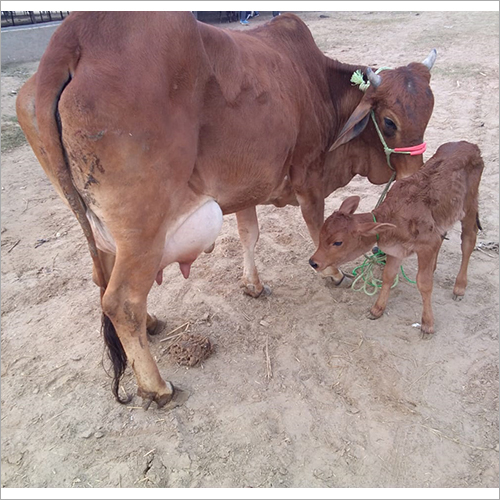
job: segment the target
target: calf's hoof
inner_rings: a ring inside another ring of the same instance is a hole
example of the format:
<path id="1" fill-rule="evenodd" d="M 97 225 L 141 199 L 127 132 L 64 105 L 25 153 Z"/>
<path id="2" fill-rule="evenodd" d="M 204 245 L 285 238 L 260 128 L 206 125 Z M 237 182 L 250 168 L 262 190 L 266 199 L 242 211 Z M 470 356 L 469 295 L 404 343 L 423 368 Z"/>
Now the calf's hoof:
<path id="1" fill-rule="evenodd" d="M 452 297 L 454 301 L 460 301 L 464 298 L 464 294 L 459 294 L 453 293 Z"/>
<path id="2" fill-rule="evenodd" d="M 380 310 L 379 308 L 372 308 L 367 314 L 368 319 L 374 320 L 378 319 L 383 316 L 384 310 Z"/>
<path id="3" fill-rule="evenodd" d="M 421 340 L 425 340 L 424 341 L 432 339 L 434 335 L 431 333 L 424 333 L 422 330 L 420 336 Z"/>
<path id="4" fill-rule="evenodd" d="M 137 395 L 143 399 L 142 406 L 144 410 L 148 410 L 153 401 L 157 403 L 157 408 L 161 408 L 171 401 L 174 395 L 175 391 L 174 386 L 170 382 L 166 382 L 166 393 L 162 394 L 146 391 L 138 387 Z"/>
<path id="5" fill-rule="evenodd" d="M 433 325 L 428 325 L 422 324 L 421 327 L 421 337 L 423 340 L 427 340 L 431 339 L 434 333 L 434 329 Z"/>

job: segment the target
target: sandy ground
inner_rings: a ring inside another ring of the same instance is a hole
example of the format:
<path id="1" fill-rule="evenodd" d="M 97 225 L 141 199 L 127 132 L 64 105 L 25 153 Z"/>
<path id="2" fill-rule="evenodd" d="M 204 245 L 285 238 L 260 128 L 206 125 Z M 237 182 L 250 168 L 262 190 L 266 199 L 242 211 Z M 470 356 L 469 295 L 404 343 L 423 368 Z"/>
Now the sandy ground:
<path id="1" fill-rule="evenodd" d="M 1 487 L 213 487 L 478 488 L 499 486 L 498 351 L 498 253 L 486 246 L 471 255 L 468 290 L 462 303 L 452 301 L 452 288 L 461 257 L 459 223 L 449 234 L 440 254 L 434 282 L 435 336 L 426 342 L 412 325 L 421 319 L 421 300 L 416 286 L 401 280 L 391 296 L 386 314 L 376 322 L 365 317 L 374 299 L 351 289 L 336 289 L 314 274 L 307 261 L 314 250 L 298 208 L 259 207 L 261 235 L 256 259 L 263 279 L 273 290 L 272 296 L 256 300 L 243 295 L 238 286 L 243 264 L 234 215 L 226 218 L 214 252 L 197 260 L 187 281 L 175 265 L 166 270 L 164 283 L 151 289 L 148 309 L 167 321 L 166 329 L 150 343 L 163 376 L 189 393 L 186 403 L 172 410 L 141 410 L 139 397 L 124 407 L 113 400 L 100 331 L 99 293 L 91 280 L 91 260 L 79 225 L 54 192 L 29 147 L 16 139 L 15 92 L 37 67 L 35 63 L 2 70 L 1 283 Z M 434 46 L 439 54 L 431 75 L 436 107 L 428 128 L 426 160 L 445 142 L 464 139 L 480 145 L 486 166 L 480 190 L 480 215 L 483 229 L 477 241 L 498 243 L 499 53 L 499 13 L 452 12 L 301 13 L 324 53 L 347 63 L 395 66 L 423 60 Z M 189 368 L 178 366 L 167 356 L 166 334 L 181 325 L 192 333 L 208 336 L 216 350 L 202 365 Z M 383 188 L 358 177 L 327 199 L 327 215 L 349 194 L 362 194 L 362 210 L 373 208 Z M 135 381 L 129 368 L 122 384 L 130 392 L 135 391 Z M 411 258 L 405 263 L 405 272 L 414 279 L 417 259 Z M 249 29 L 233 23 L 224 29 Z M 250 24 L 266 22 L 261 16 Z"/>

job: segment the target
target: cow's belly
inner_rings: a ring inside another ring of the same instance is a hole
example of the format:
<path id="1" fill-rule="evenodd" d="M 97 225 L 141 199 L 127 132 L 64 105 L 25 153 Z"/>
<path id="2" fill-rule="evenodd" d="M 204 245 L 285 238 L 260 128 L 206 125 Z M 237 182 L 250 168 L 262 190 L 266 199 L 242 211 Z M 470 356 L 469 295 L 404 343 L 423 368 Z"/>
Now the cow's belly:
<path id="1" fill-rule="evenodd" d="M 209 200 L 190 214 L 176 227 L 167 233 L 160 265 L 158 271 L 157 281 L 161 283 L 161 271 L 170 264 L 177 262 L 184 276 L 188 277 L 191 264 L 204 251 L 210 248 L 215 241 L 221 229 L 223 216 L 220 206 L 213 200 Z M 116 255 L 116 244 L 113 237 L 102 221 L 89 209 L 87 215 L 91 225 L 98 250 Z"/>

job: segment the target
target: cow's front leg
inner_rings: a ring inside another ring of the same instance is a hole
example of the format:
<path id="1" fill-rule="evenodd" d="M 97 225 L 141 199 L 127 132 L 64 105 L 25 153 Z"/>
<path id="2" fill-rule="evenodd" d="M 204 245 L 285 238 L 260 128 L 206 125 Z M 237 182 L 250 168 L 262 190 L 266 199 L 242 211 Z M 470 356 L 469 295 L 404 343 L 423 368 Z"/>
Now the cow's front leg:
<path id="1" fill-rule="evenodd" d="M 158 335 L 162 331 L 165 326 L 165 322 L 158 319 L 155 315 L 147 313 L 146 327 L 147 331 L 148 334 L 153 336 Z"/>
<path id="2" fill-rule="evenodd" d="M 259 230 L 256 210 L 255 206 L 236 212 L 237 225 L 241 243 L 243 247 L 244 267 L 241 285 L 245 293 L 255 298 L 259 297 L 263 292 L 270 293 L 270 289 L 261 283 L 255 263 L 255 247 L 259 237 Z"/>
<path id="3" fill-rule="evenodd" d="M 324 200 L 321 196 L 317 196 L 313 193 L 297 195 L 303 217 L 306 223 L 308 230 L 317 250 L 319 243 L 319 234 L 324 221 Z M 319 273 L 323 278 L 330 278 L 336 286 L 349 287 L 352 283 L 352 277 L 345 274 L 337 268 L 332 266 L 329 266 Z"/>
<path id="4" fill-rule="evenodd" d="M 105 317 L 104 326 L 105 341 L 108 346 L 114 370 L 113 392 L 118 401 L 123 402 L 118 396 L 119 382 L 128 359 L 136 377 L 138 386 L 137 394 L 143 398 L 146 410 L 154 400 L 160 408 L 172 399 L 174 391 L 172 384 L 163 380 L 149 349 L 146 330 L 147 320 L 146 302 L 149 291 L 153 283 L 158 262 L 154 259 L 141 259 L 135 254 L 128 254 L 124 253 L 117 256 L 110 280 L 102 299 L 102 306 Z"/>

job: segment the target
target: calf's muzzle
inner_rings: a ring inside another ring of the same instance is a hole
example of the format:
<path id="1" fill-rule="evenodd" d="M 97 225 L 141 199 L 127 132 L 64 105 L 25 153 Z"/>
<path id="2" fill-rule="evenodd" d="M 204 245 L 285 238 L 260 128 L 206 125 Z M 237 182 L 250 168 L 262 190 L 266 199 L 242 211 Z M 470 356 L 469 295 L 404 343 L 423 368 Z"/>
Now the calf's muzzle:
<path id="1" fill-rule="evenodd" d="M 318 264 L 311 259 L 309 259 L 309 263 L 313 269 L 317 269 L 318 268 Z"/>

